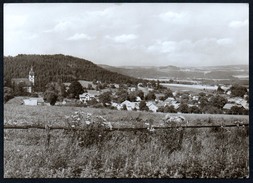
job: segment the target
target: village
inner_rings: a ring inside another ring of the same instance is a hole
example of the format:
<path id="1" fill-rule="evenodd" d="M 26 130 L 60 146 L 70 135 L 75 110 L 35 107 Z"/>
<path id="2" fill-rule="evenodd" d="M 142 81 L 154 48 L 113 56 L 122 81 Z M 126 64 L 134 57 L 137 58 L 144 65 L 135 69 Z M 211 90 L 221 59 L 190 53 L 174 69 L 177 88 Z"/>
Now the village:
<path id="1" fill-rule="evenodd" d="M 66 95 L 60 98 L 55 98 L 55 102 L 51 103 L 47 98 L 45 92 L 33 92 L 33 88 L 35 81 L 35 75 L 33 69 L 31 68 L 28 78 L 16 78 L 12 80 L 12 82 L 18 84 L 22 83 L 23 89 L 26 93 L 30 93 L 30 96 L 22 97 L 22 102 L 19 104 L 32 106 L 43 105 L 68 106 L 90 107 L 99 108 L 109 108 L 115 110 L 142 111 L 173 113 L 187 113 L 210 114 L 240 114 L 247 115 L 249 108 L 249 96 L 248 94 L 249 90 L 241 86 L 216 86 L 217 89 L 213 90 L 207 89 L 190 90 L 175 88 L 171 89 L 160 83 L 159 80 L 155 81 L 155 80 L 149 82 L 145 84 L 139 83 L 136 85 L 119 84 L 111 83 L 103 83 L 100 81 L 89 81 L 81 80 L 75 81 L 80 88 L 75 94 L 75 96 Z M 71 83 L 61 83 L 67 95 L 70 91 Z"/>

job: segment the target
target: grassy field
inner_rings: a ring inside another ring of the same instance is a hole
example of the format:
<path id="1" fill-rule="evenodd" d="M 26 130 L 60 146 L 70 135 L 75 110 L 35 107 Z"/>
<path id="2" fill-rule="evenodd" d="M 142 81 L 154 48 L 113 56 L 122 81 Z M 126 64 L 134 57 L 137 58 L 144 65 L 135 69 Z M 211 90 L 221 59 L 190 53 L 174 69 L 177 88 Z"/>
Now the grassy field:
<path id="1" fill-rule="evenodd" d="M 172 129 L 149 131 L 103 131 L 99 125 L 93 125 L 89 131 L 53 130 L 50 131 L 38 129 L 15 130 L 7 129 L 4 130 L 4 178 L 84 178 L 88 177 L 97 178 L 189 178 L 245 178 L 249 176 L 249 144 L 248 127 L 216 128 L 207 128 L 195 129 L 191 128 L 183 129 Z M 112 123 L 113 127 L 136 127 L 145 126 L 145 123 L 152 123 L 157 126 L 162 123 L 165 114 L 161 113 L 115 111 L 117 110 L 68 107 L 46 106 L 39 106 L 33 107 L 10 104 L 4 105 L 4 123 L 14 125 L 38 124 L 43 125 L 49 124 L 53 126 L 80 125 L 85 125 L 87 120 L 97 122 L 96 116 L 101 117 Z M 249 123 L 248 116 L 212 115 L 182 114 L 188 122 L 188 125 L 233 124 L 237 122 Z"/>

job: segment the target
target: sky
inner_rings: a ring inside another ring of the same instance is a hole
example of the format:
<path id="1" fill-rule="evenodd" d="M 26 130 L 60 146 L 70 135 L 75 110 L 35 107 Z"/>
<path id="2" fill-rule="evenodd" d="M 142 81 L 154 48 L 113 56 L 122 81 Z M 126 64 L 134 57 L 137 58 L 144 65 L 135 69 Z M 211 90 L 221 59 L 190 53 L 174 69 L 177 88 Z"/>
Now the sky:
<path id="1" fill-rule="evenodd" d="M 180 66 L 203 66 L 224 65 L 249 64 L 249 7 L 247 3 L 200 3 L 154 3 L 150 4 L 146 3 L 64 3 L 47 4 L 45 3 L 23 3 L 12 4 L 8 3 L 4 5 L 4 56 L 15 56 L 19 54 L 60 54 L 69 55 L 89 60 L 97 64 L 104 64 L 114 66 L 165 66 L 169 65 Z"/>

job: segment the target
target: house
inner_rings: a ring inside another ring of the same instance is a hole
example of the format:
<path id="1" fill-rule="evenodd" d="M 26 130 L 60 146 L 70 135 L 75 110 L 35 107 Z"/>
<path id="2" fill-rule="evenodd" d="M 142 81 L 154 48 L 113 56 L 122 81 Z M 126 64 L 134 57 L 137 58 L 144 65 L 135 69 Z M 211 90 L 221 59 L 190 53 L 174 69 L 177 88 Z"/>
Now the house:
<path id="1" fill-rule="evenodd" d="M 87 92 L 80 95 L 79 94 L 79 98 L 81 102 L 85 102 L 89 101 L 93 99 L 97 99 L 96 98 L 99 94 L 99 92 L 94 90 L 87 90 Z"/>
<path id="2" fill-rule="evenodd" d="M 35 106 L 40 105 L 44 105 L 44 101 L 43 98 L 29 98 L 27 99 L 23 99 L 23 104 L 26 105 Z"/>
<path id="3" fill-rule="evenodd" d="M 241 105 L 233 103 L 228 103 L 224 105 L 223 108 L 223 109 L 227 110 L 231 110 L 231 109 L 233 106 L 242 107 Z"/>
<path id="4" fill-rule="evenodd" d="M 180 105 L 180 103 L 176 101 L 176 102 L 170 105 L 174 106 L 175 109 L 178 109 Z"/>
<path id="5" fill-rule="evenodd" d="M 112 106 L 116 108 L 118 109 L 116 110 L 120 110 L 122 107 L 120 106 L 122 105 L 114 102 L 112 102 L 111 105 Z"/>
<path id="6" fill-rule="evenodd" d="M 227 95 L 231 95 L 231 91 L 230 90 L 226 92 Z"/>
<path id="7" fill-rule="evenodd" d="M 198 101 L 199 100 L 199 96 L 193 96 L 192 99 L 194 101 Z"/>
<path id="8" fill-rule="evenodd" d="M 141 100 L 141 99 L 138 95 L 136 98 L 137 103 L 138 102 L 142 101 Z"/>
<path id="9" fill-rule="evenodd" d="M 150 111 L 155 112 L 159 109 L 158 108 L 153 102 L 147 102 L 146 105 L 149 109 Z"/>
<path id="10" fill-rule="evenodd" d="M 176 100 L 172 97 L 168 97 L 164 102 L 164 107 L 167 106 L 171 106 L 172 105 L 176 108 L 178 108 L 180 103 L 176 102 L 178 101 Z"/>
<path id="11" fill-rule="evenodd" d="M 249 105 L 246 100 L 240 97 L 233 97 L 235 98 L 230 98 L 228 99 L 228 103 L 232 103 L 237 104 L 243 106 L 247 111 L 249 109 Z"/>
<path id="12" fill-rule="evenodd" d="M 128 90 L 129 92 L 133 92 L 136 91 L 136 87 L 129 87 Z"/>
<path id="13" fill-rule="evenodd" d="M 131 102 L 127 100 L 126 100 L 120 104 L 122 109 L 125 104 L 126 106 L 126 107 L 128 111 L 132 111 L 134 109 L 139 109 L 139 103 L 137 102 Z"/>
<path id="14" fill-rule="evenodd" d="M 176 100 L 172 97 L 168 97 L 165 101 L 164 99 L 164 103 L 167 104 L 171 104 L 175 102 Z"/>

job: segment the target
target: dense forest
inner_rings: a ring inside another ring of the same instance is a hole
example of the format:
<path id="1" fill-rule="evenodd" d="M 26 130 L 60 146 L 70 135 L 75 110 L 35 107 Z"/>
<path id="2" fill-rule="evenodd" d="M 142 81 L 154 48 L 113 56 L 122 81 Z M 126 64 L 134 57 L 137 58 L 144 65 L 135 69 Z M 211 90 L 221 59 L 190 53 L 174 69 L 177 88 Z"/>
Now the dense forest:
<path id="1" fill-rule="evenodd" d="M 107 70 L 98 66 L 90 61 L 83 59 L 78 58 L 71 56 L 66 56 L 61 54 L 51 55 L 28 55 L 20 54 L 14 57 L 11 56 L 4 57 L 4 79 L 6 83 L 10 83 L 12 78 L 28 78 L 28 74 L 32 65 L 35 73 L 35 91 L 44 91 L 47 84 L 52 81 L 71 82 L 76 79 L 85 80 L 91 81 L 98 80 L 102 82 L 119 83 L 124 83 L 135 84 L 141 81 L 138 79 Z"/>

